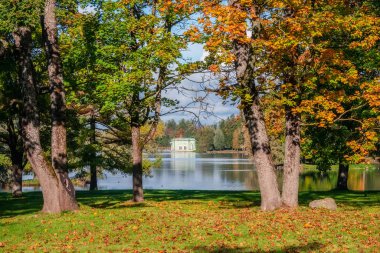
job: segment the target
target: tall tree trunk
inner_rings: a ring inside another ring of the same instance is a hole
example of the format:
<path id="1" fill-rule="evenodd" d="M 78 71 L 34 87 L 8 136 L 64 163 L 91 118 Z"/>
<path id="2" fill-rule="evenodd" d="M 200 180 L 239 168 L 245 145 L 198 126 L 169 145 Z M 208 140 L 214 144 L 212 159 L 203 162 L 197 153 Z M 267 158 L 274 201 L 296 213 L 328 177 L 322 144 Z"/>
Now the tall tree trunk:
<path id="1" fill-rule="evenodd" d="M 31 30 L 27 27 L 20 27 L 12 34 L 15 42 L 15 50 L 18 68 L 19 81 L 21 85 L 23 98 L 23 109 L 22 124 L 24 148 L 29 162 L 38 178 L 41 186 L 44 200 L 43 212 L 56 213 L 66 210 L 74 210 L 78 208 L 74 195 L 70 187 L 68 187 L 69 182 L 56 173 L 46 158 L 42 149 L 40 139 L 40 124 L 37 105 L 37 94 L 33 78 L 33 67 L 31 59 L 32 43 Z"/>
<path id="2" fill-rule="evenodd" d="M 291 207 L 297 207 L 298 205 L 299 174 L 300 172 L 300 115 L 292 111 L 291 107 L 286 106 L 285 110 L 286 124 L 285 154 L 284 167 L 284 174 L 282 192 L 282 201 L 284 206 Z"/>
<path id="3" fill-rule="evenodd" d="M 256 88 L 255 71 L 255 63 L 258 59 L 255 55 L 251 44 L 245 44 L 235 40 L 234 45 L 233 52 L 235 56 L 235 68 L 237 79 L 239 86 L 249 92 L 251 99 L 246 100 L 244 96 L 242 96 L 242 102 L 243 112 L 250 139 L 253 162 L 257 171 L 261 197 L 261 209 L 265 211 L 275 210 L 281 206 L 281 198 L 274 167 L 267 130 L 265 124 L 263 113 L 260 106 L 260 98 Z M 228 1 L 233 5 L 237 3 L 233 0 Z"/>
<path id="4" fill-rule="evenodd" d="M 347 186 L 348 176 L 349 168 L 349 164 L 341 163 L 340 161 L 339 165 L 338 178 L 337 185 L 337 189 L 342 190 L 348 190 L 348 184 Z"/>
<path id="5" fill-rule="evenodd" d="M 281 206 L 281 199 L 273 163 L 271 155 L 271 151 L 263 114 L 259 102 L 259 98 L 256 96 L 253 101 L 251 106 L 244 106 L 243 112 L 250 138 L 254 165 L 257 171 L 260 191 L 261 195 L 261 209 L 264 211 L 269 211 L 277 209 Z"/>
<path id="6" fill-rule="evenodd" d="M 44 16 L 42 16 L 41 21 L 43 29 L 43 37 L 48 63 L 48 73 L 50 89 L 51 108 L 52 128 L 51 140 L 52 156 L 52 160 L 53 168 L 62 173 L 66 172 L 67 162 L 66 137 L 66 129 L 65 125 L 66 117 L 66 113 L 65 94 L 62 74 L 58 41 L 57 36 L 57 27 L 55 13 L 55 8 L 56 0 L 47 0 L 45 4 L 45 9 Z"/>
<path id="7" fill-rule="evenodd" d="M 94 148 L 92 156 L 94 159 L 95 160 L 90 162 L 90 190 L 96 190 L 98 189 L 97 180 L 97 169 L 96 162 L 93 162 L 96 161 L 96 151 Z M 90 121 L 91 137 L 91 143 L 93 146 L 96 142 L 96 123 L 95 118 L 92 114 Z"/>
<path id="8" fill-rule="evenodd" d="M 43 38 L 45 45 L 45 49 L 48 61 L 48 72 L 50 88 L 51 110 L 52 127 L 51 130 L 51 156 L 53 169 L 57 172 L 63 187 L 67 189 L 63 190 L 70 195 L 73 202 L 70 205 L 77 206 L 75 198 L 75 189 L 69 177 L 67 167 L 66 115 L 66 109 L 65 94 L 60 57 L 60 53 L 58 41 L 57 20 L 56 22 L 55 10 L 56 0 L 46 0 L 45 5 L 44 14 L 41 18 L 41 24 L 43 28 Z"/>
<path id="9" fill-rule="evenodd" d="M 143 178 L 142 157 L 142 150 L 140 142 L 140 126 L 132 126 L 132 145 L 133 167 L 133 201 L 136 202 L 143 202 L 144 200 L 143 189 Z"/>

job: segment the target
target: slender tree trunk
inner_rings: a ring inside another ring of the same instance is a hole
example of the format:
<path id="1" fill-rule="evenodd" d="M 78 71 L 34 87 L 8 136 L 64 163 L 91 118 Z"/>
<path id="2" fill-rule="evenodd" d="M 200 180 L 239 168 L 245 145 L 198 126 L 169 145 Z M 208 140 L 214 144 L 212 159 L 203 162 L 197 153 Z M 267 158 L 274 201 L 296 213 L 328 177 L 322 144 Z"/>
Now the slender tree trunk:
<path id="1" fill-rule="evenodd" d="M 348 164 L 340 163 L 339 164 L 338 178 L 337 185 L 337 189 L 342 190 L 348 190 L 348 186 L 347 184 L 348 178 L 349 166 Z"/>
<path id="2" fill-rule="evenodd" d="M 57 27 L 55 15 L 55 8 L 56 0 L 47 0 L 45 4 L 45 9 L 44 16 L 42 16 L 41 21 L 43 29 L 43 38 L 48 61 L 48 73 L 50 88 L 51 107 L 52 129 L 51 141 L 52 151 L 52 160 L 53 168 L 62 173 L 66 171 L 67 163 L 66 136 L 66 129 L 65 125 L 66 117 L 66 113 L 65 94 L 62 74 L 58 41 L 57 36 Z"/>
<path id="3" fill-rule="evenodd" d="M 245 106 L 243 110 L 247 128 L 249 132 L 253 157 L 253 162 L 257 171 L 260 191 L 261 195 L 261 209 L 264 211 L 269 211 L 277 209 L 281 206 L 281 199 L 273 163 L 271 155 L 271 151 L 263 114 L 259 102 L 259 98 L 255 97 L 251 106 Z"/>
<path id="4" fill-rule="evenodd" d="M 13 34 L 15 45 L 15 50 L 18 68 L 19 81 L 21 85 L 23 98 L 23 109 L 22 124 L 24 148 L 29 162 L 38 178 L 41 186 L 44 200 L 43 212 L 56 213 L 66 210 L 74 210 L 78 208 L 76 202 L 70 187 L 68 187 L 69 182 L 62 177 L 52 168 L 44 154 L 40 140 L 40 124 L 37 106 L 37 94 L 33 78 L 33 67 L 31 59 L 32 41 L 31 32 L 28 27 L 19 27 Z"/>
<path id="5" fill-rule="evenodd" d="M 291 107 L 285 107 L 286 127 L 285 151 L 284 170 L 284 174 L 282 192 L 282 201 L 284 206 L 291 207 L 297 207 L 298 205 L 299 174 L 300 172 L 300 118 L 299 114 L 293 112 Z"/>
<path id="6" fill-rule="evenodd" d="M 91 161 L 90 164 L 90 190 L 96 190 L 98 189 L 97 180 L 97 168 L 96 163 L 97 162 Z M 96 123 L 95 118 L 92 114 L 90 121 L 91 137 L 91 144 L 93 144 L 94 145 L 96 141 Z M 92 156 L 95 160 L 96 161 L 96 150 L 94 149 Z"/>
<path id="7" fill-rule="evenodd" d="M 11 160 L 12 164 L 11 168 L 12 174 L 12 197 L 22 197 L 22 184 L 23 162 L 23 158 L 24 154 L 22 141 L 20 141 L 20 136 L 15 127 L 12 116 L 10 116 L 8 120 L 7 126 L 8 138 L 8 144 L 10 152 Z"/>
<path id="8" fill-rule="evenodd" d="M 143 202 L 144 200 L 143 189 L 143 179 L 142 158 L 142 150 L 140 142 L 140 126 L 132 126 L 132 145 L 133 167 L 133 201 L 136 202 Z"/>
<path id="9" fill-rule="evenodd" d="M 12 196 L 16 198 L 22 196 L 22 174 L 23 170 L 22 168 L 22 164 L 14 163 L 12 161 L 12 168 L 11 166 L 12 174 Z"/>
<path id="10" fill-rule="evenodd" d="M 60 57 L 60 53 L 58 39 L 57 23 L 55 13 L 56 0 L 46 0 L 45 5 L 44 14 L 41 18 L 41 24 L 43 28 L 43 39 L 45 44 L 45 48 L 48 61 L 48 72 L 50 88 L 51 110 L 52 127 L 51 132 L 51 156 L 53 169 L 57 172 L 63 189 L 61 189 L 72 196 L 65 201 L 73 201 L 73 203 L 66 203 L 70 206 L 77 206 L 75 198 L 75 189 L 69 177 L 67 167 L 66 115 L 66 107 L 65 94 Z"/>
<path id="11" fill-rule="evenodd" d="M 18 146 L 14 146 L 10 148 L 11 152 L 11 158 L 12 164 L 11 168 L 12 174 L 12 196 L 15 197 L 21 197 L 22 195 L 22 184 L 23 164 L 23 154 L 24 156 L 23 150 L 20 150 Z"/>

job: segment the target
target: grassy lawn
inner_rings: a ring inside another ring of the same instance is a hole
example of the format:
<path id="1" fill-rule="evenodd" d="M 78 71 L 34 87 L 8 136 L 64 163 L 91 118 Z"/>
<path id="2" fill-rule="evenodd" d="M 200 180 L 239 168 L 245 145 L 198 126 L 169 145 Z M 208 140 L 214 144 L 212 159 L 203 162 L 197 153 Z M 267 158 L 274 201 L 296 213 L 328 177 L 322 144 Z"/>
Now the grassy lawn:
<path id="1" fill-rule="evenodd" d="M 142 204 L 134 204 L 127 202 L 131 197 L 131 191 L 118 191 L 78 192 L 77 196 L 81 207 L 80 211 L 55 215 L 42 214 L 39 211 L 42 206 L 42 198 L 39 192 L 26 193 L 22 199 L 12 199 L 9 194 L 0 193 L 0 252 L 215 252 L 379 252 L 380 246 L 380 192 L 361 193 L 332 191 L 333 192 L 300 192 L 301 207 L 296 210 L 280 210 L 268 213 L 261 212 L 259 208 L 259 192 L 187 191 L 166 191 L 152 190 L 146 192 L 146 202 Z M 312 210 L 306 206 L 311 200 L 324 197 L 334 197 L 338 204 L 338 211 Z"/>

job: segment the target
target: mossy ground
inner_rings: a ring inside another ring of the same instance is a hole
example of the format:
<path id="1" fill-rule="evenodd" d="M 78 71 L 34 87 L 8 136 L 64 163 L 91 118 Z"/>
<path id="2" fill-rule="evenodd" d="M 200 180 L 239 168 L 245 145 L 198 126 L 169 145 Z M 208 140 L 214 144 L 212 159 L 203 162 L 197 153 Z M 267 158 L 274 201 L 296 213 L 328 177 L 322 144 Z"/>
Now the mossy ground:
<path id="1" fill-rule="evenodd" d="M 68 212 L 57 215 L 44 214 L 38 211 L 42 208 L 42 197 L 40 192 L 25 193 L 21 199 L 12 199 L 9 193 L 0 193 L 0 252 L 215 252 L 377 252 L 380 248 L 380 192 L 363 193 L 334 191 L 330 192 L 300 192 L 300 207 L 296 210 L 281 209 L 274 212 L 261 212 L 259 206 L 260 199 L 258 192 L 190 191 L 166 191 L 152 190 L 146 192 L 146 202 L 142 204 L 134 204 L 127 201 L 131 198 L 131 191 L 104 191 L 92 192 L 78 191 L 77 196 L 81 209 L 76 212 Z M 336 199 L 339 209 L 335 211 L 308 209 L 307 204 L 312 200 L 324 197 L 332 197 Z"/>

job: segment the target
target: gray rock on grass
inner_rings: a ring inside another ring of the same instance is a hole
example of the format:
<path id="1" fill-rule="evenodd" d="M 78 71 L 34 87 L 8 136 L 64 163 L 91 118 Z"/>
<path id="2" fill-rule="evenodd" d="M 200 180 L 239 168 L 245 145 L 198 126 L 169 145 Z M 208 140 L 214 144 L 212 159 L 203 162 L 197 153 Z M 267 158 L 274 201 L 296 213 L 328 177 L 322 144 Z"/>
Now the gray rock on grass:
<path id="1" fill-rule="evenodd" d="M 332 198 L 325 198 L 323 199 L 315 200 L 311 202 L 310 201 L 309 207 L 312 208 L 325 208 L 331 210 L 336 210 L 337 208 L 337 206 L 335 200 Z"/>

